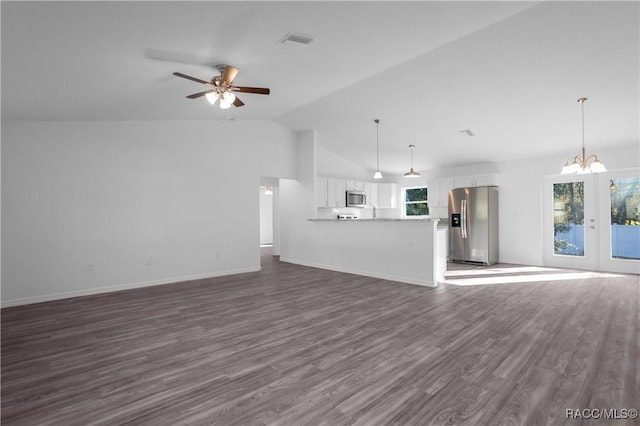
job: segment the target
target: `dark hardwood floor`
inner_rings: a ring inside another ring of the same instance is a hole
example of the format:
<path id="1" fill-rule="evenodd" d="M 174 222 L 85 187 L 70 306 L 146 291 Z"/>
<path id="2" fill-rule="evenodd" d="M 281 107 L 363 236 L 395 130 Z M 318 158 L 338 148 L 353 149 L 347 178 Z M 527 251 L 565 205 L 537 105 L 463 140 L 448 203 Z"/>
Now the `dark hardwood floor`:
<path id="1" fill-rule="evenodd" d="M 638 420 L 566 419 L 567 409 L 640 409 L 639 277 L 499 265 L 487 269 L 452 264 L 445 283 L 435 289 L 281 263 L 267 249 L 263 249 L 263 271 L 2 309 L 1 388 L 2 425 L 372 425 L 428 425 L 451 424 L 478 425 L 638 424 Z"/>

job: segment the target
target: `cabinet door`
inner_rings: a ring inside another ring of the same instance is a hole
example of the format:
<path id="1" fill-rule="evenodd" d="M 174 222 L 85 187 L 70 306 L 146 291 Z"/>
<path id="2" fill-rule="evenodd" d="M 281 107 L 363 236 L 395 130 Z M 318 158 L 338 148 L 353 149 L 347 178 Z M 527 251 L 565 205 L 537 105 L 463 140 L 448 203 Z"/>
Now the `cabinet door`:
<path id="1" fill-rule="evenodd" d="M 494 174 L 480 175 L 476 176 L 476 182 L 477 186 L 494 186 L 498 185 L 498 176 L 495 172 Z"/>
<path id="2" fill-rule="evenodd" d="M 448 207 L 448 194 L 450 190 L 454 188 L 454 178 L 441 178 L 439 183 L 440 183 L 439 191 L 440 193 L 440 197 L 439 206 L 444 207 Z"/>
<path id="3" fill-rule="evenodd" d="M 454 180 L 454 187 L 457 188 L 472 187 L 476 186 L 476 180 L 474 176 L 461 176 L 459 177 L 455 177 Z"/>
<path id="4" fill-rule="evenodd" d="M 346 180 L 346 186 L 345 190 L 351 190 L 364 191 L 365 186 L 364 188 L 365 183 L 361 181 L 351 180 Z"/>
<path id="5" fill-rule="evenodd" d="M 328 178 L 318 177 L 316 180 L 316 207 L 329 207 L 328 192 Z"/>
<path id="6" fill-rule="evenodd" d="M 379 183 L 378 188 L 379 208 L 396 208 L 397 204 L 397 185 L 394 183 Z"/>
<path id="7" fill-rule="evenodd" d="M 378 187 L 378 183 L 366 182 L 364 185 L 364 190 L 367 195 L 367 207 L 379 207 Z"/>
<path id="8" fill-rule="evenodd" d="M 328 178 L 328 201 L 329 207 L 346 207 L 346 184 L 344 179 Z"/>
<path id="9" fill-rule="evenodd" d="M 440 191 L 440 179 L 430 179 L 428 182 L 428 186 L 427 197 L 430 208 L 432 206 L 440 206 L 442 201 L 442 197 Z"/>

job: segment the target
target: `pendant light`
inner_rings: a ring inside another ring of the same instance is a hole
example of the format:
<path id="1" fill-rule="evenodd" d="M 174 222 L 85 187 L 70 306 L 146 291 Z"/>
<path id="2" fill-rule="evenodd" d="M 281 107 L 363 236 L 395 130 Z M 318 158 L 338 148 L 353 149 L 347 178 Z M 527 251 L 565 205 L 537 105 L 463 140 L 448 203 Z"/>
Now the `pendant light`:
<path id="1" fill-rule="evenodd" d="M 409 146 L 411 150 L 411 166 L 410 171 L 404 174 L 405 177 L 412 178 L 420 177 L 421 176 L 419 172 L 414 171 L 413 166 L 413 148 L 415 148 L 415 145 L 411 144 L 413 145 L 409 145 Z"/>
<path id="2" fill-rule="evenodd" d="M 574 157 L 569 158 L 562 169 L 560 174 L 568 174 L 577 173 L 581 174 L 588 173 L 598 173 L 607 171 L 603 163 L 601 163 L 595 154 L 586 155 L 584 136 L 584 102 L 589 98 L 583 97 L 576 100 L 581 104 L 582 114 L 582 139 L 581 154 Z M 592 164 L 589 164 L 590 160 Z"/>
<path id="3" fill-rule="evenodd" d="M 383 177 L 382 173 L 379 170 L 379 124 L 380 120 L 378 119 L 373 120 L 376 124 L 376 154 L 377 156 L 376 171 L 373 177 L 375 179 L 382 179 Z"/>

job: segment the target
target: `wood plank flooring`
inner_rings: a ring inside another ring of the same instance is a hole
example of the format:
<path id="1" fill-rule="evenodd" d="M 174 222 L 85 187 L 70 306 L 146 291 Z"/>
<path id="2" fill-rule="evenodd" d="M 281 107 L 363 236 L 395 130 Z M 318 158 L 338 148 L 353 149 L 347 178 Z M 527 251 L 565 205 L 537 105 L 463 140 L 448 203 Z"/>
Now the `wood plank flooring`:
<path id="1" fill-rule="evenodd" d="M 501 265 L 485 268 L 451 264 L 446 283 L 435 289 L 281 263 L 263 248 L 263 271 L 2 309 L 1 420 L 3 425 L 404 425 L 553 425 L 638 424 L 638 420 L 566 420 L 566 409 L 640 409 L 639 276 L 600 274 Z"/>

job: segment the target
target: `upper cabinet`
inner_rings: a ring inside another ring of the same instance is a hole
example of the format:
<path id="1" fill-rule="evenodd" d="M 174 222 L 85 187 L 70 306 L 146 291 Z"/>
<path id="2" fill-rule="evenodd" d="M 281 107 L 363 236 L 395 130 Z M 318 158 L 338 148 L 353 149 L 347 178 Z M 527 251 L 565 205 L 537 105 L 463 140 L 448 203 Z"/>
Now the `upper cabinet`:
<path id="1" fill-rule="evenodd" d="M 428 191 L 427 193 L 429 205 L 430 207 L 447 206 L 448 204 L 448 191 L 454 187 L 454 178 L 441 178 L 439 179 L 433 179 L 429 180 L 428 185 Z"/>
<path id="2" fill-rule="evenodd" d="M 379 202 L 378 191 L 378 183 L 367 182 L 334 178 L 316 177 L 316 206 L 322 208 L 340 208 L 346 206 L 346 190 L 356 190 L 365 192 L 367 195 L 366 207 L 378 206 Z M 391 203 L 387 199 L 385 205 Z"/>
<path id="3" fill-rule="evenodd" d="M 379 192 L 378 194 L 379 183 L 365 182 L 364 185 L 364 191 L 367 195 L 366 202 L 367 207 L 378 207 L 379 203 Z"/>
<path id="4" fill-rule="evenodd" d="M 366 191 L 365 190 L 365 182 L 353 180 L 346 180 L 345 182 L 346 186 L 346 190 Z"/>
<path id="5" fill-rule="evenodd" d="M 462 176 L 453 178 L 454 182 L 454 188 L 470 187 L 489 186 L 498 186 L 498 173 L 491 173 L 493 174 L 488 174 L 468 176 Z"/>
<path id="6" fill-rule="evenodd" d="M 476 179 L 476 185 L 474 186 L 498 186 L 499 184 L 499 177 L 497 173 L 492 173 L 494 174 L 479 175 L 475 177 Z"/>
<path id="7" fill-rule="evenodd" d="M 428 180 L 428 195 L 429 205 L 433 207 L 444 207 L 448 206 L 448 193 L 450 189 L 464 187 L 490 186 L 494 186 L 498 185 L 498 174 L 495 173 L 491 174 L 440 178 Z"/>
<path id="8" fill-rule="evenodd" d="M 331 178 L 327 178 L 327 203 L 326 207 L 346 207 L 346 183 L 344 179 Z"/>
<path id="9" fill-rule="evenodd" d="M 318 177 L 316 179 L 316 207 L 327 207 L 329 208 L 342 207 L 346 206 L 346 198 L 345 191 L 346 189 L 345 180 L 332 178 Z"/>
<path id="10" fill-rule="evenodd" d="M 329 207 L 328 194 L 328 179 L 323 177 L 316 177 L 316 207 Z"/>
<path id="11" fill-rule="evenodd" d="M 397 208 L 397 183 L 378 183 L 378 208 Z"/>

